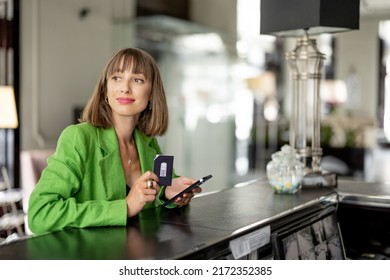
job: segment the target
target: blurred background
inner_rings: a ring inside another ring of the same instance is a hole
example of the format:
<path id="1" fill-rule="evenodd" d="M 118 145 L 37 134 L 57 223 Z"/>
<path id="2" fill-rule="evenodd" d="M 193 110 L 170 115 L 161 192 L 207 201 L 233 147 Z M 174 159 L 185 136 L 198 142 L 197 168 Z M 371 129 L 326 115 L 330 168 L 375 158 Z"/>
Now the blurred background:
<path id="1" fill-rule="evenodd" d="M 205 186 L 205 191 L 214 191 L 231 187 L 240 182 L 264 176 L 266 165 L 272 154 L 288 141 L 289 117 L 289 76 L 284 54 L 295 46 L 295 39 L 283 39 L 260 34 L 260 0 L 65 0 L 1 0 L 0 14 L 2 19 L 1 70 L 1 84 L 13 86 L 20 125 L 15 129 L 0 129 L 0 165 L 7 165 L 13 187 L 34 186 L 47 157 L 55 148 L 58 137 L 65 127 L 76 122 L 94 87 L 106 62 L 117 50 L 127 47 L 140 47 L 151 53 L 158 62 L 165 83 L 170 113 L 169 133 L 159 139 L 163 152 L 174 155 L 176 173 L 196 178 L 213 173 L 213 180 Z M 390 2 L 386 0 L 361 0 L 360 30 L 330 35 L 324 34 L 317 37 L 318 49 L 326 55 L 322 101 L 322 146 L 324 150 L 323 165 L 325 169 L 338 172 L 342 176 L 369 181 L 386 181 L 390 179 L 386 173 L 390 161 L 389 82 Z"/>

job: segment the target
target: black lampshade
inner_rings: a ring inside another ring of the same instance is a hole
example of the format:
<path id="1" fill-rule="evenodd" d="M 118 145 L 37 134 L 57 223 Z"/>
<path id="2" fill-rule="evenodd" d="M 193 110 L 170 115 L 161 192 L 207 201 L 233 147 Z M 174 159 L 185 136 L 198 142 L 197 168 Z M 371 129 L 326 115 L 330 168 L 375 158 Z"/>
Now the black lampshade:
<path id="1" fill-rule="evenodd" d="M 280 36 L 300 36 L 304 34 L 304 29 L 309 34 L 332 33 L 345 31 L 355 29 L 359 29 L 360 0 L 261 0 L 261 7 L 260 34 L 270 34 Z"/>

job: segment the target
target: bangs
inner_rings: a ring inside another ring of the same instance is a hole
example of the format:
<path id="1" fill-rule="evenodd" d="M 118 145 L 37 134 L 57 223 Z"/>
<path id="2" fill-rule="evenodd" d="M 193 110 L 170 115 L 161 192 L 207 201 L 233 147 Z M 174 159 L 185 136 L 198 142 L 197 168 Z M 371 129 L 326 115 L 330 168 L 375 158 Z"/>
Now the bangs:
<path id="1" fill-rule="evenodd" d="M 115 57 L 111 61 L 107 68 L 107 78 L 113 74 L 119 72 L 123 72 L 127 70 L 137 74 L 143 74 L 147 80 L 151 80 L 153 76 L 153 69 L 151 66 L 150 60 L 145 55 L 145 54 L 138 50 L 128 49 L 121 52 L 117 53 Z"/>

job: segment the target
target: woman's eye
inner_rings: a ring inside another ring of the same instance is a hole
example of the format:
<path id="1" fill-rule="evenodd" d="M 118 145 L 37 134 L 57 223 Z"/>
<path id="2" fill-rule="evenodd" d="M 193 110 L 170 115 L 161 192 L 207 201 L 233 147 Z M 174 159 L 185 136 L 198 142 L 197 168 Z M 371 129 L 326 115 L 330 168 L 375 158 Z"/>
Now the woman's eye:
<path id="1" fill-rule="evenodd" d="M 140 83 L 140 84 L 144 83 L 144 80 L 139 78 L 135 78 L 134 80 L 136 83 Z"/>
<path id="2" fill-rule="evenodd" d="M 113 75 L 112 80 L 117 81 L 121 80 L 120 79 L 120 77 L 118 76 L 114 76 Z"/>

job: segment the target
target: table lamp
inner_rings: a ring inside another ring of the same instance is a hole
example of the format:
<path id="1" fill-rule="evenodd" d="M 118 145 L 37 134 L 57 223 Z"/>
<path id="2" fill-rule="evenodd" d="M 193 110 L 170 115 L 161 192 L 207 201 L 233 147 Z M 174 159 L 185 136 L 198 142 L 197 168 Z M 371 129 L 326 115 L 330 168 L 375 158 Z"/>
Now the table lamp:
<path id="1" fill-rule="evenodd" d="M 261 0 L 261 6 L 260 33 L 285 37 L 298 37 L 296 47 L 285 55 L 291 70 L 291 113 L 289 137 L 290 146 L 296 150 L 305 166 L 306 175 L 302 184 L 317 185 L 328 184 L 332 185 L 337 184 L 337 178 L 328 176 L 321 169 L 320 164 L 322 153 L 322 149 L 320 145 L 321 106 L 320 91 L 320 83 L 322 78 L 324 55 L 318 50 L 315 40 L 308 36 L 324 33 L 342 32 L 359 28 L 359 0 Z"/>
<path id="2" fill-rule="evenodd" d="M 7 129 L 14 129 L 18 127 L 18 120 L 15 100 L 13 86 L 0 86 L 0 128 L 5 129 L 4 146 L 4 165 L 7 166 L 8 160 L 7 162 L 8 155 L 7 157 L 8 152 L 7 145 L 8 140 L 7 137 Z"/>

